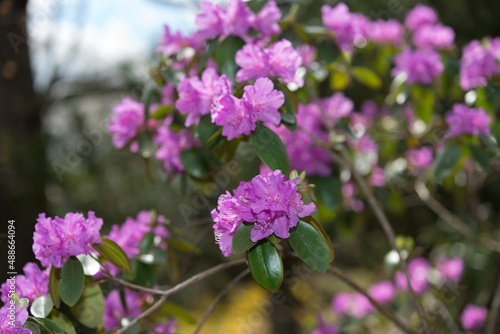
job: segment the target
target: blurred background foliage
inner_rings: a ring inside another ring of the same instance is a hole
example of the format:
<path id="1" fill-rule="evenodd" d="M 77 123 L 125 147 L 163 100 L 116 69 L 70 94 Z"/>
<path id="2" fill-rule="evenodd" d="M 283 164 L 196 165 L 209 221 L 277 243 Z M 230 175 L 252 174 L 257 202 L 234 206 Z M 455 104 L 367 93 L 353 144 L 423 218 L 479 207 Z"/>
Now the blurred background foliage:
<path id="1" fill-rule="evenodd" d="M 90 209 L 105 220 L 105 234 L 113 223 L 122 223 L 127 216 L 135 217 L 138 211 L 153 209 L 167 217 L 172 227 L 202 250 L 203 256 L 194 256 L 184 278 L 224 260 L 213 240 L 209 211 L 216 206 L 217 196 L 203 198 L 181 177 L 169 178 L 154 159 L 146 160 L 129 152 L 114 149 L 106 126 L 111 107 L 127 95 L 140 100 L 146 78 L 135 63 L 123 63 L 95 77 L 67 77 L 63 65 L 54 70 L 47 85 L 34 91 L 26 43 L 19 43 L 19 52 L 13 52 L 11 41 L 4 38 L 0 47 L 0 101 L 2 117 L 0 124 L 0 197 L 2 221 L 17 219 L 19 244 L 31 245 L 32 230 L 38 213 L 46 212 L 48 216 L 61 216 L 68 212 L 85 212 Z M 314 275 L 301 280 L 299 292 L 287 292 L 287 303 L 275 307 L 272 324 L 262 309 L 269 296 L 248 278 L 233 289 L 217 310 L 202 332 L 207 333 L 257 333 L 269 332 L 294 333 L 293 321 L 303 322 L 306 331 L 314 327 L 314 314 L 327 310 L 332 294 L 347 288 L 330 276 Z M 499 266 L 496 258 L 472 245 L 462 242 L 462 237 L 442 223 L 438 217 L 420 204 L 416 197 L 394 189 L 383 189 L 377 193 L 397 233 L 414 237 L 416 246 L 414 253 L 429 256 L 440 250 L 445 253 L 462 255 L 466 261 L 465 288 L 457 298 L 478 302 L 488 300 L 496 282 L 492 281 Z M 372 213 L 367 210 L 362 213 L 342 211 L 338 214 L 325 213 L 323 221 L 336 249 L 336 265 L 345 268 L 363 287 L 387 277 L 382 261 L 390 247 Z M 349 0 L 345 3 L 354 11 L 363 13 L 371 20 L 392 18 L 403 20 L 406 11 L 421 2 L 437 9 L 441 22 L 455 30 L 458 48 L 473 39 L 500 35 L 500 2 L 486 0 L 436 1 L 387 0 Z M 500 180 L 498 172 L 493 171 L 486 180 L 474 179 L 451 193 L 443 192 L 440 198 L 446 206 L 458 211 L 484 213 L 483 217 L 470 217 L 471 227 L 478 221 L 486 224 L 497 223 L 500 216 Z M 234 269 L 202 282 L 176 297 L 199 319 L 213 298 L 238 271 Z M 26 2 L 1 0 L 0 5 L 1 37 L 13 31 L 19 36 L 26 36 L 24 24 Z M 313 1 L 301 0 L 297 20 L 313 25 L 320 25 L 320 7 L 324 4 L 336 5 L 337 1 Z M 242 161 L 246 171 L 228 184 L 227 189 L 233 189 L 237 181 L 250 179 L 258 171 L 257 158 L 250 165 Z M 346 92 L 358 106 L 367 93 L 362 87 L 353 86 Z M 26 251 L 18 255 L 18 265 L 33 259 L 26 245 Z M 380 141 L 382 160 L 385 151 L 390 152 L 392 143 Z M 285 14 L 294 1 L 277 1 Z M 179 2 L 155 1 L 175 9 Z M 180 332 L 192 330 L 194 326 L 181 323 Z M 57 45 L 48 43 L 46 52 L 57 52 Z M 139 68 L 158 57 L 152 53 L 150 60 L 142 59 Z M 166 276 L 158 280 L 165 285 L 170 282 Z M 187 257 L 181 257 L 177 260 L 182 263 Z M 70 64 L 73 54 L 67 54 Z M 366 332 L 376 333 L 367 327 Z"/>

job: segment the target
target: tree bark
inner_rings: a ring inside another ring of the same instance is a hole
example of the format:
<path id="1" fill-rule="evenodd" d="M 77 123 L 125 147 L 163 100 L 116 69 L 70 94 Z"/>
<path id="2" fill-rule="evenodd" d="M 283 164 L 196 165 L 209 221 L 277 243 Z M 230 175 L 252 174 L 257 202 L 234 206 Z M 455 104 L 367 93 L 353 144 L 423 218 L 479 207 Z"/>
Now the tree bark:
<path id="1" fill-rule="evenodd" d="M 41 108 L 34 91 L 30 62 L 26 24 L 26 12 L 27 0 L 0 0 L 0 201 L 1 205 L 0 216 L 0 262 L 1 260 L 0 284 L 6 280 L 8 271 L 16 271 L 21 275 L 24 264 L 30 261 L 34 261 L 34 255 L 32 249 L 34 226 L 38 213 L 44 212 L 46 207 L 44 191 L 46 176 L 46 169 L 45 146 L 41 130 L 40 114 Z M 7 226 L 9 220 L 15 220 L 15 241 L 16 249 L 15 270 L 8 270 L 7 255 Z"/>

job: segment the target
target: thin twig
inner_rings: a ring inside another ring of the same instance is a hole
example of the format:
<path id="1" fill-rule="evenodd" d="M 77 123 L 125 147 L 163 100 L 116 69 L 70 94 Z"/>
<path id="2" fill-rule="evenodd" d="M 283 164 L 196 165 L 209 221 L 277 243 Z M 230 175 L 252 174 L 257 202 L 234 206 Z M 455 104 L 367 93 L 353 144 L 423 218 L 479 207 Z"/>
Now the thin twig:
<path id="1" fill-rule="evenodd" d="M 426 205 L 446 222 L 452 227 L 468 239 L 490 250 L 500 253 L 500 244 L 491 239 L 479 238 L 469 226 L 457 216 L 452 213 L 431 195 L 423 182 L 417 181 L 415 184 L 415 189 L 417 194 L 422 201 Z"/>
<path id="2" fill-rule="evenodd" d="M 250 273 L 250 270 L 247 268 L 227 284 L 220 292 L 213 301 L 209 307 L 204 314 L 198 325 L 193 333 L 194 334 L 198 334 L 204 324 L 216 307 L 220 301 L 231 288 L 244 277 Z"/>
<path id="3" fill-rule="evenodd" d="M 398 327 L 407 333 L 416 333 L 411 329 L 394 315 L 384 306 L 380 304 L 376 301 L 369 295 L 367 291 L 362 288 L 356 283 L 353 281 L 341 271 L 333 267 L 329 267 L 328 272 L 333 274 L 352 288 L 366 297 L 375 308 L 392 322 Z"/>

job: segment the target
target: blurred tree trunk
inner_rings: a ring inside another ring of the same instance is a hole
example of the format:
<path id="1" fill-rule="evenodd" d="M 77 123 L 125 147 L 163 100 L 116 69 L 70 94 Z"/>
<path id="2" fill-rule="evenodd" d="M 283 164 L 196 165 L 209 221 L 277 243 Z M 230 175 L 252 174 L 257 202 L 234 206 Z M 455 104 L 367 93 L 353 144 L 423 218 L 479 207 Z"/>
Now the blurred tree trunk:
<path id="1" fill-rule="evenodd" d="M 0 211 L 0 246 L 1 250 L 0 257 L 1 264 L 0 283 L 6 279 L 7 267 L 6 227 L 9 220 L 15 220 L 16 234 L 16 259 L 15 268 L 18 273 L 22 273 L 22 269 L 25 263 L 34 260 L 32 249 L 32 241 L 34 226 L 38 213 L 45 211 L 45 200 L 44 191 L 46 176 L 45 145 L 41 132 L 40 111 L 41 109 L 34 92 L 28 46 L 28 38 L 26 30 L 26 12 L 27 0 L 0 0 L 0 137 L 0 201 L 2 209 Z"/>

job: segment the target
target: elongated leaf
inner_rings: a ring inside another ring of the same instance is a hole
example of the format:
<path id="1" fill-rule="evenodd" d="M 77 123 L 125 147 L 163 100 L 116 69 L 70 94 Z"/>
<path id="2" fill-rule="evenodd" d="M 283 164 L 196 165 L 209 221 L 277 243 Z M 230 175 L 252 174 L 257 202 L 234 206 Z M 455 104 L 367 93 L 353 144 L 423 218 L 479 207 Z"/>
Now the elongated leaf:
<path id="1" fill-rule="evenodd" d="M 148 231 L 143 237 L 139 244 L 139 248 L 140 250 L 143 254 L 151 252 L 154 246 L 154 241 L 155 235 L 152 231 Z"/>
<path id="2" fill-rule="evenodd" d="M 187 150 L 182 151 L 180 156 L 182 164 L 187 172 L 192 176 L 199 179 L 205 179 L 208 175 L 208 167 L 203 157 L 201 150 L 196 148 L 192 148 Z"/>
<path id="3" fill-rule="evenodd" d="M 164 304 L 161 308 L 161 310 L 186 323 L 192 325 L 196 324 L 196 320 L 189 312 L 189 311 L 178 305 L 168 301 L 164 303 Z"/>
<path id="4" fill-rule="evenodd" d="M 206 115 L 201 117 L 197 128 L 199 138 L 205 145 L 209 143 L 209 140 L 211 144 L 215 144 L 216 142 L 215 140 L 211 139 L 215 134 L 220 134 L 222 128 L 219 126 L 211 122 L 211 120 L 210 115 Z"/>
<path id="5" fill-rule="evenodd" d="M 451 143 L 453 144 L 448 144 L 444 147 L 443 151 L 439 154 L 436 160 L 434 168 L 434 176 L 437 182 L 448 176 L 452 173 L 456 165 L 460 159 L 462 154 L 461 147 L 457 144 Z"/>
<path id="6" fill-rule="evenodd" d="M 57 324 L 62 328 L 65 334 L 76 334 L 76 331 L 72 323 L 68 318 L 67 316 L 60 312 L 54 309 L 51 313 L 49 318 Z"/>
<path id="7" fill-rule="evenodd" d="M 125 273 L 129 275 L 131 274 L 131 264 L 129 259 L 125 253 L 122 248 L 113 241 L 107 238 L 102 238 L 102 244 L 94 244 L 93 247 L 103 258 L 114 265 Z"/>
<path id="8" fill-rule="evenodd" d="M 429 123 L 432 117 L 434 110 L 434 94 L 431 90 L 421 87 L 417 85 L 413 85 L 411 93 L 412 93 L 412 100 L 414 104 L 415 108 L 415 113 L 420 119 L 426 123 Z"/>
<path id="9" fill-rule="evenodd" d="M 475 161 L 481 166 L 484 171 L 488 172 L 491 170 L 491 166 L 489 157 L 487 153 L 480 147 L 476 145 L 470 144 L 469 145 L 469 146 L 473 160 Z"/>
<path id="10" fill-rule="evenodd" d="M 272 292 L 276 292 L 281 285 L 283 278 L 283 266 L 281 258 L 275 246 L 267 240 L 259 243 L 247 252 L 247 263 L 252 275 L 258 284 L 265 289 Z"/>
<path id="11" fill-rule="evenodd" d="M 325 274 L 328 267 L 330 255 L 329 254 L 328 248 L 322 236 L 313 226 L 302 221 L 299 221 L 296 227 L 290 230 L 290 236 L 289 240 L 290 244 L 299 257 L 310 267 Z"/>
<path id="12" fill-rule="evenodd" d="M 65 334 L 64 331 L 58 324 L 51 320 L 46 318 L 30 317 L 30 320 L 39 325 L 39 327 L 46 331 L 49 334 Z"/>
<path id="13" fill-rule="evenodd" d="M 56 268 L 52 266 L 50 271 L 49 278 L 49 293 L 53 302 L 54 306 L 57 308 L 61 307 L 60 306 L 61 301 L 59 291 L 59 283 L 61 275 L 61 270 L 60 268 Z"/>
<path id="14" fill-rule="evenodd" d="M 340 176 L 337 174 L 332 174 L 334 175 L 325 178 L 321 177 L 309 177 L 310 182 L 316 185 L 314 191 L 321 201 L 321 203 L 327 207 L 332 210 L 337 210 L 340 206 L 342 202 L 342 194 Z"/>
<path id="15" fill-rule="evenodd" d="M 335 251 L 334 250 L 333 245 L 328 235 L 319 222 L 311 216 L 306 217 L 302 218 L 302 220 L 311 225 L 320 233 L 324 241 L 327 246 L 329 254 L 329 262 L 331 263 L 334 259 L 335 255 Z"/>
<path id="16" fill-rule="evenodd" d="M 255 14 L 259 13 L 262 8 L 267 4 L 268 0 L 250 0 L 252 1 L 248 1 L 246 4 Z"/>
<path id="17" fill-rule="evenodd" d="M 104 306 L 104 298 L 100 286 L 93 281 L 90 277 L 87 277 L 85 281 L 86 286 L 81 297 L 75 305 L 71 308 L 71 312 L 80 323 L 90 328 L 96 328 L 103 322 Z"/>
<path id="18" fill-rule="evenodd" d="M 59 286 L 59 291 L 61 299 L 63 302 L 72 307 L 77 302 L 81 295 L 83 291 L 84 283 L 85 278 L 82 265 L 78 259 L 71 257 L 66 261 L 61 270 L 61 278 Z"/>
<path id="19" fill-rule="evenodd" d="M 45 318 L 50 313 L 53 308 L 54 305 L 50 296 L 41 296 L 36 299 L 33 302 L 30 308 L 30 311 L 33 316 L 38 317 Z"/>
<path id="20" fill-rule="evenodd" d="M 167 239 L 167 245 L 171 248 L 173 248 L 184 252 L 191 253 L 199 254 L 200 250 L 187 241 L 180 239 L 174 238 L 171 238 Z"/>
<path id="21" fill-rule="evenodd" d="M 156 279 L 156 275 L 151 265 L 144 263 L 140 261 L 135 261 L 135 269 L 134 271 L 136 275 L 135 276 L 135 283 L 142 286 L 151 288 L 155 285 L 157 281 Z"/>
<path id="22" fill-rule="evenodd" d="M 212 55 L 214 51 L 217 44 L 218 40 L 219 39 L 215 38 L 210 40 L 206 43 L 206 49 L 198 64 L 198 74 L 201 74 L 205 68 L 205 66 L 208 60 Z"/>
<path id="23" fill-rule="evenodd" d="M 368 68 L 355 66 L 356 67 L 352 67 L 351 72 L 352 76 L 358 81 L 368 87 L 374 89 L 379 89 L 382 85 L 382 81 L 378 75 L 374 72 Z"/>
<path id="24" fill-rule="evenodd" d="M 244 252 L 254 246 L 257 242 L 252 242 L 250 238 L 250 233 L 254 225 L 246 225 L 242 223 L 237 229 L 234 234 L 233 239 L 232 245 L 233 253 L 238 254 Z"/>
<path id="25" fill-rule="evenodd" d="M 500 156 L 500 148 L 497 143 L 493 141 L 490 137 L 483 134 L 479 135 L 480 140 L 492 151 L 498 156 L 499 154 Z"/>
<path id="26" fill-rule="evenodd" d="M 273 170 L 281 170 L 285 175 L 290 171 L 290 160 L 284 144 L 281 140 L 273 131 L 261 124 L 257 124 L 257 126 L 251 137 L 253 145 L 260 160 L 270 168 Z"/>
<path id="27" fill-rule="evenodd" d="M 30 330 L 32 334 L 41 334 L 40 325 L 31 318 L 28 318 L 28 319 L 23 326 L 24 329 L 26 329 Z"/>
<path id="28" fill-rule="evenodd" d="M 215 60 L 222 74 L 224 74 L 234 82 L 236 73 L 238 66 L 235 61 L 235 55 L 237 51 L 243 47 L 245 43 L 242 39 L 238 37 L 231 36 L 225 38 L 215 51 Z"/>
<path id="29" fill-rule="evenodd" d="M 349 82 L 349 78 L 348 74 L 344 71 L 339 70 L 330 75 L 330 87 L 334 90 L 343 90 L 348 86 Z"/>

